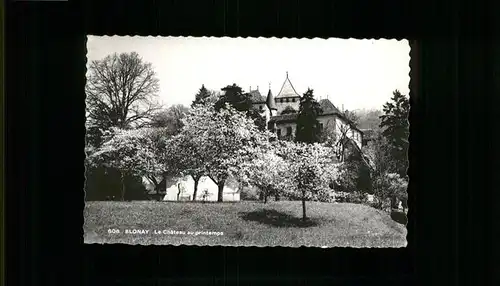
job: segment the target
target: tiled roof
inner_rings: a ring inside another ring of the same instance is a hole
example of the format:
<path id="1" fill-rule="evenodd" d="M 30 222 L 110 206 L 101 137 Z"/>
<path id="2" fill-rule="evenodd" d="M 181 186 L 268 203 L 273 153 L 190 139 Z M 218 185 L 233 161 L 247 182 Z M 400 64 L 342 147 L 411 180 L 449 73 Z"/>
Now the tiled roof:
<path id="1" fill-rule="evenodd" d="M 359 129 L 356 125 L 343 115 L 343 113 L 328 99 L 321 99 L 319 102 L 321 107 L 323 110 L 323 112 L 321 116 L 330 115 L 337 115 L 344 120 L 348 121 L 351 127 L 352 128 L 359 131 L 363 133 L 363 131 Z"/>
<path id="2" fill-rule="evenodd" d="M 300 96 L 296 91 L 290 81 L 288 77 L 288 73 L 287 72 L 287 76 L 283 85 L 280 91 L 276 97 L 276 98 L 287 97 L 300 97 Z"/>
<path id="3" fill-rule="evenodd" d="M 336 114 L 341 114 L 340 110 L 328 99 L 321 99 L 319 102 L 321 107 L 323 110 L 323 115 Z"/>
<path id="4" fill-rule="evenodd" d="M 266 102 L 266 98 L 260 94 L 259 90 L 253 90 L 249 92 L 249 93 L 251 97 L 251 101 L 254 103 L 264 103 Z"/>
<path id="5" fill-rule="evenodd" d="M 276 122 L 291 121 L 295 121 L 297 118 L 298 114 L 296 113 L 294 114 L 287 114 L 274 116 L 270 118 L 270 122 Z"/>

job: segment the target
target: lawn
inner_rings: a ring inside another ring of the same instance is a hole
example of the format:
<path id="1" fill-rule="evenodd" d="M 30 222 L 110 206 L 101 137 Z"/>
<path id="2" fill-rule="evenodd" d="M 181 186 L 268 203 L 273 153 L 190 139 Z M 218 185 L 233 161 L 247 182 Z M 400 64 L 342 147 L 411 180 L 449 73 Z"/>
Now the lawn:
<path id="1" fill-rule="evenodd" d="M 172 202 L 86 202 L 84 213 L 85 243 L 109 243 L 173 245 L 181 245 L 268 246 L 287 246 L 296 247 L 300 246 L 331 247 L 406 247 L 406 228 L 392 220 L 389 214 L 364 205 L 345 203 L 332 204 L 334 203 L 307 202 L 307 214 L 310 219 L 306 224 L 301 221 L 302 209 L 300 201 L 258 202 L 216 203 Z M 126 229 L 134 229 L 149 230 L 148 234 L 125 234 Z M 108 229 L 118 229 L 120 233 L 109 233 Z M 195 233 L 201 231 L 209 231 L 214 233 Z"/>

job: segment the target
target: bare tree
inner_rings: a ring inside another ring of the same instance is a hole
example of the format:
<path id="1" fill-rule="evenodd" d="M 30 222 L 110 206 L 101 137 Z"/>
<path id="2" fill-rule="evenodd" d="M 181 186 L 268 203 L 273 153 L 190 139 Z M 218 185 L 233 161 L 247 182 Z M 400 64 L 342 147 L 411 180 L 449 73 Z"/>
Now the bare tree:
<path id="1" fill-rule="evenodd" d="M 112 127 L 126 128 L 135 127 L 142 127 L 147 123 L 151 115 L 160 107 L 157 103 L 153 101 L 159 90 L 159 83 L 151 63 L 143 62 L 142 58 L 135 52 L 118 54 L 116 53 L 107 56 L 101 60 L 95 60 L 90 63 L 87 79 L 86 92 L 87 117 L 89 122 L 100 128 L 105 129 Z"/>
<path id="2" fill-rule="evenodd" d="M 338 131 L 335 142 L 335 146 L 337 151 L 338 157 L 341 162 L 345 160 L 346 150 L 349 144 L 353 144 L 353 136 L 349 136 L 349 133 L 355 133 L 355 126 L 359 118 L 355 113 L 347 110 L 343 113 L 342 119 L 338 121 L 337 127 Z"/>

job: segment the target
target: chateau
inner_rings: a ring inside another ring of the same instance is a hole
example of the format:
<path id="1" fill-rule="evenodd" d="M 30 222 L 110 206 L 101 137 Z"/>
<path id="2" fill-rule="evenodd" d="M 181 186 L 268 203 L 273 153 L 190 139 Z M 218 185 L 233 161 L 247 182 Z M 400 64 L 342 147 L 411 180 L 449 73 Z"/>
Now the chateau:
<path id="1" fill-rule="evenodd" d="M 291 139 L 295 136 L 296 126 L 296 121 L 299 109 L 301 96 L 294 88 L 288 76 L 288 71 L 285 80 L 278 94 L 274 97 L 270 87 L 268 92 L 267 97 L 262 96 L 259 90 L 249 90 L 251 96 L 254 108 L 260 110 L 262 115 L 265 116 L 268 129 L 276 133 L 279 139 Z M 324 112 L 317 117 L 323 131 L 327 128 L 336 134 L 338 138 L 349 138 L 361 149 L 363 141 L 363 133 L 358 127 L 345 117 L 341 111 L 328 99 L 321 99 L 319 102 Z"/>

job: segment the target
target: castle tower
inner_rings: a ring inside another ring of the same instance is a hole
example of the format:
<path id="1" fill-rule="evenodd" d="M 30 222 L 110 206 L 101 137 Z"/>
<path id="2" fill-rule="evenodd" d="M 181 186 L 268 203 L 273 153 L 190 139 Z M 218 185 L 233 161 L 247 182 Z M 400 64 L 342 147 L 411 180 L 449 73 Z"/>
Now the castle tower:
<path id="1" fill-rule="evenodd" d="M 266 104 L 268 108 L 270 111 L 271 116 L 275 116 L 277 111 L 277 109 L 275 99 L 272 93 L 270 85 L 269 84 L 269 89 L 266 101 Z"/>
<path id="2" fill-rule="evenodd" d="M 273 130 L 274 130 L 275 126 L 269 126 L 268 124 L 272 116 L 276 116 L 277 114 L 277 109 L 275 99 L 272 93 L 270 83 L 269 85 L 269 89 L 268 94 L 266 100 L 266 104 L 267 108 L 265 116 L 266 120 L 266 126 L 268 126 L 268 129 Z"/>
<path id="3" fill-rule="evenodd" d="M 298 112 L 301 96 L 297 93 L 290 80 L 287 71 L 286 78 L 282 86 L 280 91 L 275 99 L 277 111 L 278 114 L 281 114 L 282 111 L 288 108 L 291 108 Z"/>

